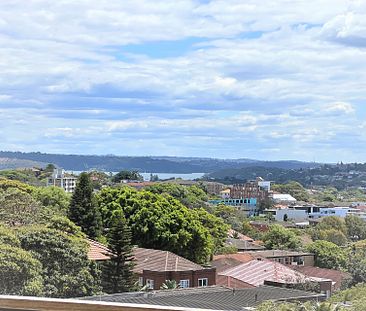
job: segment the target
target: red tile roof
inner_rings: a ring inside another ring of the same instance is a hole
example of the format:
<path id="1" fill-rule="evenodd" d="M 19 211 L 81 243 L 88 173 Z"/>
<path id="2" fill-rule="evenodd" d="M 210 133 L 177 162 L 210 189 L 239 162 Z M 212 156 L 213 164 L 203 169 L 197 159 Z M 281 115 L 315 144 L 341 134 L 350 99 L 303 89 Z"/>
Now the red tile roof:
<path id="1" fill-rule="evenodd" d="M 178 271 L 197 270 L 201 270 L 205 269 L 204 267 L 175 254 L 168 251 L 165 251 L 135 247 L 133 250 L 133 254 L 136 260 L 134 270 L 137 273 L 142 273 L 143 270 L 162 271 Z M 86 239 L 90 247 L 88 253 L 88 259 L 95 261 L 100 261 L 109 260 L 112 253 L 107 247 L 100 243 L 89 239 Z"/>
<path id="2" fill-rule="evenodd" d="M 197 264 L 182 257 L 168 251 L 164 251 L 151 249 L 139 248 L 135 248 L 133 252 L 135 257 L 136 263 L 134 270 L 135 272 L 140 273 L 144 270 L 161 271 L 177 271 L 198 270 L 202 270 L 205 268 Z"/>
<path id="3" fill-rule="evenodd" d="M 298 266 L 291 266 L 291 268 L 309 277 L 324 278 L 332 280 L 334 289 L 340 289 L 343 281 L 351 278 L 351 275 L 345 272 L 340 271 L 336 270 L 320 268 L 316 267 Z"/>
<path id="4" fill-rule="evenodd" d="M 89 243 L 88 258 L 89 260 L 98 261 L 100 261 L 109 260 L 112 254 L 112 252 L 104 245 L 98 242 L 93 240 L 87 239 L 88 245 Z"/>

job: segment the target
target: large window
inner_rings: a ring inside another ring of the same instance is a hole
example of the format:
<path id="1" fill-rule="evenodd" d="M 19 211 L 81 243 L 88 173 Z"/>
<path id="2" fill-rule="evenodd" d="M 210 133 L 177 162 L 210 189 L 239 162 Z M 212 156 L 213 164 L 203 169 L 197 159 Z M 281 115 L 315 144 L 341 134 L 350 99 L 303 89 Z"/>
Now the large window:
<path id="1" fill-rule="evenodd" d="M 180 288 L 188 288 L 189 286 L 189 280 L 187 279 L 183 280 L 179 280 L 181 281 L 179 282 Z"/>
<path id="2" fill-rule="evenodd" d="M 208 279 L 206 278 L 199 278 L 198 281 L 198 286 L 200 287 L 204 287 L 208 286 Z"/>

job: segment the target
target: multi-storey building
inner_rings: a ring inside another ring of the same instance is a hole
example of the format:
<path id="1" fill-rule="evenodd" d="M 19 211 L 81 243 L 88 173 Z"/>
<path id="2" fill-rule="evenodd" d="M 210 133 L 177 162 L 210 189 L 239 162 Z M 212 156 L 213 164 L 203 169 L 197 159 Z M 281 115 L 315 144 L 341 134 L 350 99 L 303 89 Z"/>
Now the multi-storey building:
<path id="1" fill-rule="evenodd" d="M 61 169 L 54 169 L 54 170 L 51 177 L 47 179 L 47 186 L 54 186 L 63 188 L 66 192 L 73 193 L 75 189 L 77 180 L 77 177 L 66 173 L 65 170 Z"/>

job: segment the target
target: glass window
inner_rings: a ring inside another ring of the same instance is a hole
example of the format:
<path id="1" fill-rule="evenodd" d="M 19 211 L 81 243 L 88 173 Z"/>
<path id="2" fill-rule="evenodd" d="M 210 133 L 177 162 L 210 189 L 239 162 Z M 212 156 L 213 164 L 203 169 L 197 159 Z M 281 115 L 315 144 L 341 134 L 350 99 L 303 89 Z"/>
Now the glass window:
<path id="1" fill-rule="evenodd" d="M 199 278 L 198 281 L 198 286 L 200 287 L 204 287 L 208 286 L 208 279 L 206 278 Z"/>
<path id="2" fill-rule="evenodd" d="M 143 277 L 139 277 L 138 283 L 139 281 L 139 286 L 141 286 L 141 288 L 144 284 L 143 280 L 144 281 Z"/>
<path id="3" fill-rule="evenodd" d="M 187 279 L 185 280 L 180 280 L 179 284 L 180 286 L 180 288 L 188 288 L 189 286 L 189 280 Z"/>
<path id="4" fill-rule="evenodd" d="M 154 280 L 151 279 L 147 279 L 146 282 L 147 288 L 150 289 L 154 289 Z"/>

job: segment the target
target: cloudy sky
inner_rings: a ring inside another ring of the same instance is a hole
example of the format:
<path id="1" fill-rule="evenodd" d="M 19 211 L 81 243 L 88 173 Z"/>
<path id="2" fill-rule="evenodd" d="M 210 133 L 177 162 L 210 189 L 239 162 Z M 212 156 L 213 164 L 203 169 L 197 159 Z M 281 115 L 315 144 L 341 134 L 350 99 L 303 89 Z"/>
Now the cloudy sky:
<path id="1" fill-rule="evenodd" d="M 228 158 L 295 159 L 313 161 L 366 161 L 366 0 L 171 0 L 0 0 L 0 150 L 38 151 L 53 153 L 198 156 Z"/>

